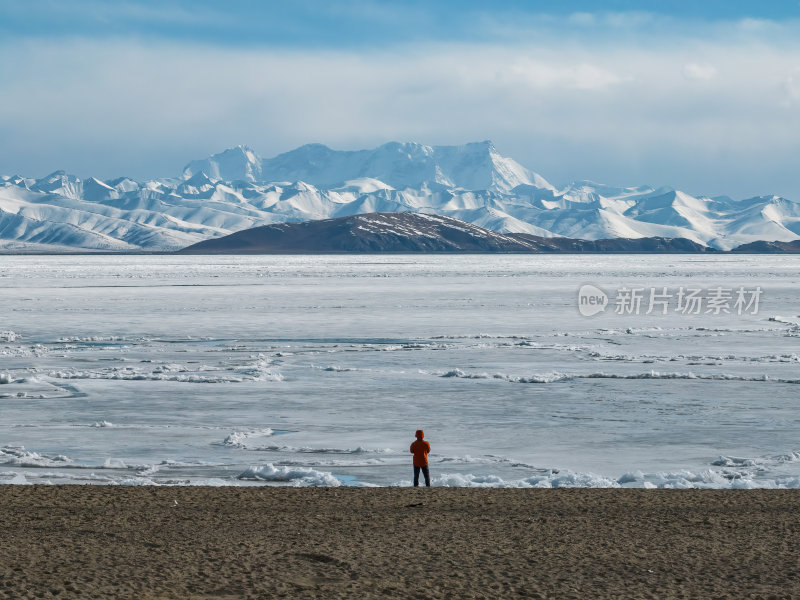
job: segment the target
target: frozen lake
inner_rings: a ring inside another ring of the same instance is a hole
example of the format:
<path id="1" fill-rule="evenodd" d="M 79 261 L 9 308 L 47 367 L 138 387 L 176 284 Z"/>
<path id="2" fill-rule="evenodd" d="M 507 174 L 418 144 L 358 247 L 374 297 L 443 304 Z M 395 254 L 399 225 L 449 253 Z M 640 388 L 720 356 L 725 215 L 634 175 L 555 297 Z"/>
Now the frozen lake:
<path id="1" fill-rule="evenodd" d="M 431 471 L 436 485 L 735 487 L 800 487 L 800 256 L 495 255 L 491 256 L 427 256 L 266 256 L 244 257 L 100 256 L 0 257 L 0 482 L 170 484 L 408 485 L 412 476 L 408 448 L 418 427 L 432 444 Z M 610 297 L 605 310 L 589 317 L 579 313 L 578 291 L 589 283 Z"/>

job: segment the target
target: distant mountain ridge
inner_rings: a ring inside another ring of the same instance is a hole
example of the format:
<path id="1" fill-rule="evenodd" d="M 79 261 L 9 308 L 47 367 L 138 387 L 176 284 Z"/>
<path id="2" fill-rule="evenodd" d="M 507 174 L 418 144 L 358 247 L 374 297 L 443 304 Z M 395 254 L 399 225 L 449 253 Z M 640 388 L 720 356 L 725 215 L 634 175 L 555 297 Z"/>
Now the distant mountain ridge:
<path id="1" fill-rule="evenodd" d="M 527 234 L 500 234 L 453 218 L 421 213 L 370 213 L 332 219 L 261 226 L 193 245 L 179 252 L 185 254 L 260 254 L 305 253 L 522 253 L 592 252 L 691 253 L 713 252 L 714 250 L 687 240 L 671 240 L 662 238 L 620 239 L 590 241 L 565 238 L 544 238 Z"/>
<path id="2" fill-rule="evenodd" d="M 761 241 L 753 242 L 739 246 L 733 250 L 733 252 L 746 253 L 781 253 L 800 254 L 800 240 L 795 240 L 790 242 L 786 242 L 772 241 L 773 242 Z"/>
<path id="3" fill-rule="evenodd" d="M 618 187 L 582 180 L 558 189 L 537 173 L 500 154 L 490 141 L 454 146 L 427 146 L 422 144 L 391 142 L 370 150 L 338 151 L 319 144 L 310 144 L 265 160 L 243 145 L 187 164 L 181 176 L 140 182 L 124 177 L 103 181 L 93 178 L 83 180 L 59 170 L 38 180 L 14 175 L 0 177 L 0 251 L 170 251 L 258 226 L 328 219 L 371 213 L 424 213 L 450 217 L 502 234 L 526 234 L 540 238 L 603 239 L 681 238 L 722 251 L 755 242 L 793 242 L 800 239 L 800 203 L 774 195 L 744 199 L 696 197 L 672 188 Z M 754 245 L 767 251 L 789 251 L 789 246 Z"/>
<path id="4" fill-rule="evenodd" d="M 322 188 L 340 187 L 349 181 L 367 178 L 378 180 L 395 189 L 418 188 L 426 184 L 437 184 L 444 187 L 471 190 L 490 190 L 506 193 L 520 185 L 531 185 L 546 189 L 555 189 L 541 176 L 528 170 L 512 159 L 501 156 L 490 140 L 458 146 L 428 146 L 416 143 L 404 143 L 390 142 L 372 150 L 336 151 L 321 144 L 308 144 L 270 159 L 262 159 L 246 146 L 238 146 L 200 161 L 192 161 L 184 168 L 183 177 L 189 178 L 202 172 L 213 178 L 229 181 L 242 180 L 265 183 L 301 181 Z"/>

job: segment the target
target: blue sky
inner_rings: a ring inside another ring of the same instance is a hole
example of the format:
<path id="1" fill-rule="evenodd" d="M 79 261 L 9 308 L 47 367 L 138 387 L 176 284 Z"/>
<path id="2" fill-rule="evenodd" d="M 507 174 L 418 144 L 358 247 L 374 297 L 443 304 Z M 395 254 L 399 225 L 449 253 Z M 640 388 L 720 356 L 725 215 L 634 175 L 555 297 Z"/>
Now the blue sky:
<path id="1" fill-rule="evenodd" d="M 505 0 L 501 3 L 489 3 L 484 0 L 423 1 L 321 0 L 211 2 L 207 0 L 184 1 L 30 0 L 23 2 L 8 0 L 0 4 L 0 32 L 9 36 L 67 36 L 106 37 L 135 35 L 144 38 L 238 46 L 365 48 L 410 41 L 462 41 L 467 37 L 485 42 L 507 40 L 508 25 L 547 30 L 549 23 L 580 15 L 635 15 L 667 18 L 691 26 L 712 22 L 757 19 L 780 21 L 800 17 L 800 2 L 796 0 L 698 0 L 649 1 L 634 0 L 578 1 L 550 0 Z M 571 33 L 584 35 L 594 28 L 574 18 Z M 659 26 L 652 22 L 637 33 L 648 34 Z M 633 27 L 627 33 L 636 33 Z"/>
<path id="2" fill-rule="evenodd" d="M 671 185 L 695 194 L 745 196 L 775 192 L 800 200 L 800 181 L 796 175 L 800 145 L 800 1 L 609 2 L 505 1 L 500 8 L 484 1 L 332 2 L 155 2 L 79 0 L 0 0 L 0 173 L 41 176 L 60 167 L 82 176 L 145 178 L 176 175 L 186 162 L 243 142 L 268 157 L 312 141 L 343 149 L 374 146 L 392 140 L 447 145 L 492 138 L 499 150 L 558 184 L 583 178 L 621 185 Z"/>

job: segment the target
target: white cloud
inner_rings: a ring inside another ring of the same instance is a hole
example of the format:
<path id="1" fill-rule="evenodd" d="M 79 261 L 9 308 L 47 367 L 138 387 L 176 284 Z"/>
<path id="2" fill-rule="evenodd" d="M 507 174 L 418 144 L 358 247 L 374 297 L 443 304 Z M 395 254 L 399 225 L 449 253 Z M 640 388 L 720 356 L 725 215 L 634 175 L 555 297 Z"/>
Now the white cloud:
<path id="1" fill-rule="evenodd" d="M 717 76 L 717 71 L 714 66 L 707 64 L 687 63 L 683 68 L 683 74 L 686 79 L 693 80 L 709 80 Z"/>
<path id="2" fill-rule="evenodd" d="M 576 12 L 569 15 L 567 19 L 569 23 L 581 26 L 590 26 L 595 25 L 597 20 L 597 16 L 593 13 L 587 12 Z"/>
<path id="3" fill-rule="evenodd" d="M 296 51 L 256 48 L 222 49 L 210 46 L 111 40 L 0 43 L 0 173 L 40 174 L 58 168 L 107 177 L 124 174 L 139 177 L 177 174 L 185 162 L 242 142 L 269 156 L 315 140 L 339 148 L 366 147 L 394 139 L 446 144 L 491 138 L 501 150 L 557 182 L 582 177 L 622 184 L 670 184 L 708 194 L 792 193 L 800 141 L 800 115 L 786 100 L 796 98 L 800 49 L 703 43 L 648 50 L 627 45 L 586 46 L 574 41 L 555 47 L 549 44 L 428 44 L 372 52 Z"/>
<path id="4" fill-rule="evenodd" d="M 587 90 L 607 88 L 621 82 L 622 78 L 612 71 L 597 65 L 585 62 L 573 64 L 560 64 L 542 60 L 520 59 L 506 65 L 501 63 L 500 67 L 495 67 L 498 80 L 510 86 L 521 85 L 542 89 L 582 89 Z"/>
<path id="5" fill-rule="evenodd" d="M 782 103 L 784 107 L 791 107 L 800 103 L 800 69 L 796 69 L 787 76 L 783 83 L 784 99 Z"/>

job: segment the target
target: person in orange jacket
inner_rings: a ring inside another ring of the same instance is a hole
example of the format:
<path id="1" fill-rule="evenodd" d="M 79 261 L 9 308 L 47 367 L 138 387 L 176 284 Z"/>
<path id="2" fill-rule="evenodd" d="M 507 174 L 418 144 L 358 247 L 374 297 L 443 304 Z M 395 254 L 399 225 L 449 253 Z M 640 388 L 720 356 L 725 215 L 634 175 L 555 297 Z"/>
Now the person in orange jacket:
<path id="1" fill-rule="evenodd" d="M 414 487 L 418 487 L 419 482 L 420 469 L 424 475 L 426 487 L 430 487 L 430 480 L 427 456 L 431 449 L 429 442 L 423 440 L 424 434 L 423 430 L 417 430 L 415 434 L 416 440 L 410 445 L 410 451 L 413 455 Z"/>

